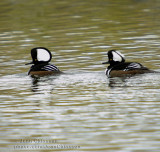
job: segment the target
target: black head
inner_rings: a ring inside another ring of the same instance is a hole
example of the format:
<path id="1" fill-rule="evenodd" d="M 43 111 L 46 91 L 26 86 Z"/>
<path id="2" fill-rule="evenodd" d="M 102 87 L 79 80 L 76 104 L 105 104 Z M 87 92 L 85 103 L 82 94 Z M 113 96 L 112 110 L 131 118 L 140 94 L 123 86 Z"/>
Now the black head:
<path id="1" fill-rule="evenodd" d="M 106 62 L 101 63 L 103 64 L 107 64 L 114 65 L 125 62 L 124 55 L 123 55 L 118 51 L 114 50 L 110 50 L 110 52 L 109 50 L 107 54 L 108 56 L 108 61 Z"/>
<path id="2" fill-rule="evenodd" d="M 38 47 L 34 48 L 31 50 L 32 62 L 28 63 L 29 64 L 34 64 L 47 63 L 51 61 L 52 57 L 52 56 L 51 52 L 47 49 L 43 47 Z"/>

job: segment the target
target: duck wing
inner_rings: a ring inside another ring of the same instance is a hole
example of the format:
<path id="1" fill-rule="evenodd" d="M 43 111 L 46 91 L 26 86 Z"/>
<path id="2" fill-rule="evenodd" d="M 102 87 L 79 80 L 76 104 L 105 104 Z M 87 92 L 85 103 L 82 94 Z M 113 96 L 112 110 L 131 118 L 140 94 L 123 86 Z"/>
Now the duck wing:
<path id="1" fill-rule="evenodd" d="M 114 69 L 115 70 L 131 71 L 132 70 L 147 70 L 149 69 L 145 67 L 141 64 L 136 62 L 124 62 L 126 63 L 122 63 L 115 66 L 112 70 Z"/>
<path id="2" fill-rule="evenodd" d="M 59 69 L 54 65 L 48 64 L 49 65 L 45 65 L 44 67 L 40 68 L 45 71 L 59 71 Z"/>

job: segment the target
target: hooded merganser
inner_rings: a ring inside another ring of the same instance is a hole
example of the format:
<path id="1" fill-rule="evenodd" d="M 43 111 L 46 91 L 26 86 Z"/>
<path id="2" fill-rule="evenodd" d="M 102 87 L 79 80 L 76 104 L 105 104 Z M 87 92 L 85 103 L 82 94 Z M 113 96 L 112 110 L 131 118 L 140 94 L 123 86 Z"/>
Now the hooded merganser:
<path id="1" fill-rule="evenodd" d="M 26 64 L 26 65 L 31 64 L 33 64 L 30 69 L 28 73 L 28 75 L 37 75 L 41 76 L 55 74 L 60 73 L 60 71 L 55 65 L 49 64 L 50 60 L 51 62 L 52 56 L 51 52 L 47 49 L 43 47 L 36 47 L 31 50 L 32 62 Z"/>
<path id="2" fill-rule="evenodd" d="M 154 72 L 150 70 L 139 63 L 135 62 L 125 62 L 124 54 L 123 56 L 119 51 L 113 50 L 109 50 L 107 54 L 108 54 L 108 61 L 106 62 L 101 63 L 104 64 L 110 64 L 106 70 L 106 73 L 107 77 L 118 77 L 131 76 L 137 74 L 141 74 Z"/>

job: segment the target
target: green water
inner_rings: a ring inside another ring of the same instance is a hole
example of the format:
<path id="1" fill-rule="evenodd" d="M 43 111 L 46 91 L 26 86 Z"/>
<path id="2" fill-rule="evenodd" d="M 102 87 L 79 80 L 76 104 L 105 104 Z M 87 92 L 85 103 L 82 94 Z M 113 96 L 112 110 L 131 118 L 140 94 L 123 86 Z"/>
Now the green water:
<path id="1" fill-rule="evenodd" d="M 133 61 L 142 63 L 145 66 L 156 71 L 160 71 L 160 66 L 159 62 L 160 56 L 160 2 L 157 0 L 97 0 L 66 0 L 1 0 L 0 5 L 0 111 L 0 151 L 32 151 L 37 152 L 60 151 L 76 151 L 81 152 L 85 151 L 124 152 L 160 152 L 160 74 L 146 74 L 122 80 L 117 78 L 110 80 L 106 77 L 104 72 L 107 66 L 100 64 L 107 60 L 106 52 L 111 49 L 116 49 L 121 51 L 125 56 L 127 61 Z M 46 47 L 51 51 L 53 56 L 52 63 L 56 65 L 64 74 L 57 76 L 51 76 L 34 79 L 27 75 L 30 66 L 24 64 L 31 61 L 30 50 L 34 47 L 39 46 Z M 22 144 L 29 147 L 20 147 Z M 68 148 L 62 146 L 73 146 Z"/>

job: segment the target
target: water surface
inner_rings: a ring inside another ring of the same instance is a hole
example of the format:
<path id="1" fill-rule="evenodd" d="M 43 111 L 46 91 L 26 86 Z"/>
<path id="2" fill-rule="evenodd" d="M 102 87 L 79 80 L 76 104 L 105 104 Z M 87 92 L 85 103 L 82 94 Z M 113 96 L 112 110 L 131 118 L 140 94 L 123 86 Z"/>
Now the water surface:
<path id="1" fill-rule="evenodd" d="M 160 74 L 146 74 L 124 79 L 117 78 L 109 79 L 104 74 L 106 67 L 100 63 L 107 60 L 106 52 L 110 49 L 115 49 L 120 50 L 125 56 L 127 61 L 134 61 L 139 62 L 151 69 L 160 72 L 160 67 L 159 63 L 160 55 L 159 51 L 160 37 L 160 4 L 158 0 L 151 1 L 135 0 L 122 1 L 100 0 L 87 1 L 73 0 L 64 1 L 54 0 L 26 0 L 8 0 L 0 2 L 1 13 L 0 14 L 0 60 L 1 64 L 0 73 L 0 143 L 2 151 L 50 151 L 50 149 L 45 147 L 16 148 L 15 145 L 43 146 L 64 145 L 70 145 L 79 147 L 68 149 L 62 148 L 52 149 L 52 151 L 91 151 L 128 152 L 151 151 L 156 152 L 160 151 Z M 61 75 L 43 77 L 35 79 L 27 75 L 27 73 L 30 67 L 25 65 L 31 60 L 30 53 L 31 48 L 39 46 L 47 47 L 52 53 L 53 57 L 52 62 L 65 73 Z M 37 144 L 34 140 L 38 140 L 43 138 L 43 142 Z M 44 142 L 55 140 L 55 144 Z"/>

